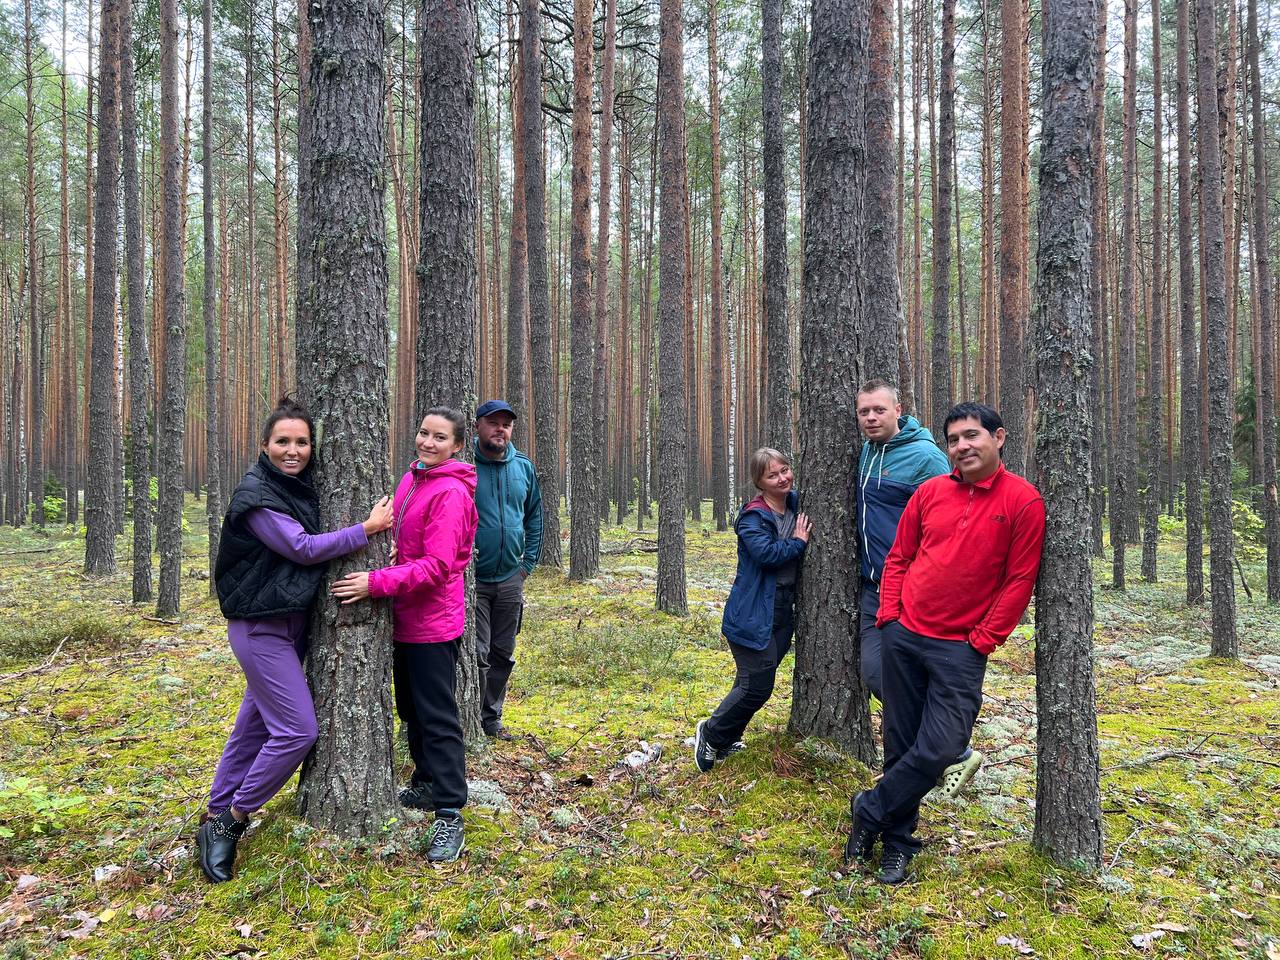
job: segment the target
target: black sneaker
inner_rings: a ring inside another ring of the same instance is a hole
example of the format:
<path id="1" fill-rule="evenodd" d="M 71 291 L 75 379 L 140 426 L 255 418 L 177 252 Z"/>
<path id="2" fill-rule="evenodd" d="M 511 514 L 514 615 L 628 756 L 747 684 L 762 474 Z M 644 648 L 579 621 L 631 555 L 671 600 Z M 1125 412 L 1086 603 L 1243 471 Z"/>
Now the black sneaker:
<path id="1" fill-rule="evenodd" d="M 517 737 L 504 724 L 500 723 L 495 726 L 484 730 L 484 732 L 488 738 L 504 741 L 514 741 Z"/>
<path id="2" fill-rule="evenodd" d="M 706 739 L 704 732 L 704 726 L 707 720 L 702 720 L 697 723 L 695 730 L 693 751 L 695 764 L 700 772 L 707 773 L 713 768 L 718 758 L 718 752 Z"/>
<path id="3" fill-rule="evenodd" d="M 724 748 L 715 750 L 716 758 L 717 762 L 722 762 L 738 752 L 746 749 L 746 742 L 739 740 Z"/>
<path id="4" fill-rule="evenodd" d="M 433 824 L 433 833 L 427 855 L 428 863 L 447 863 L 457 861 L 465 845 L 463 820 L 460 814 L 440 811 Z"/>
<path id="5" fill-rule="evenodd" d="M 197 839 L 200 867 L 206 878 L 213 883 L 227 882 L 232 878 L 237 844 L 248 828 L 249 821 L 237 821 L 228 810 L 205 821 L 198 830 Z"/>
<path id="6" fill-rule="evenodd" d="M 888 885 L 899 885 L 909 880 L 908 868 L 913 855 L 912 853 L 898 848 L 889 848 L 884 851 L 881 862 L 881 869 L 876 878 L 880 883 Z"/>
<path id="7" fill-rule="evenodd" d="M 867 826 L 856 811 L 856 804 L 861 794 L 856 794 L 850 799 L 851 828 L 845 847 L 844 854 L 846 866 L 856 863 L 863 870 L 870 868 L 873 859 L 875 844 L 879 838 L 878 833 Z"/>
<path id="8" fill-rule="evenodd" d="M 421 810 L 430 810 L 434 809 L 431 797 L 430 783 L 414 780 L 405 788 L 400 791 L 398 796 L 399 802 L 402 806 Z"/>

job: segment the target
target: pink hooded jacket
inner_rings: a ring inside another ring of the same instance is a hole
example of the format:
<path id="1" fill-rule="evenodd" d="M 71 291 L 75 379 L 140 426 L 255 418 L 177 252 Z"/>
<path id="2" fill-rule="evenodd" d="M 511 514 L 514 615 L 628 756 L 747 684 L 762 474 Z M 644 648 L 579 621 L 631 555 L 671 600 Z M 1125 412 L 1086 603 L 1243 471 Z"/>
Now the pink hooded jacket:
<path id="1" fill-rule="evenodd" d="M 475 502 L 476 472 L 472 465 L 452 458 L 429 469 L 416 460 L 399 484 L 394 499 L 397 565 L 369 572 L 369 589 L 372 597 L 394 597 L 394 640 L 407 643 L 449 642 L 462 635 L 465 624 L 464 573 L 471 557 L 477 525 Z"/>

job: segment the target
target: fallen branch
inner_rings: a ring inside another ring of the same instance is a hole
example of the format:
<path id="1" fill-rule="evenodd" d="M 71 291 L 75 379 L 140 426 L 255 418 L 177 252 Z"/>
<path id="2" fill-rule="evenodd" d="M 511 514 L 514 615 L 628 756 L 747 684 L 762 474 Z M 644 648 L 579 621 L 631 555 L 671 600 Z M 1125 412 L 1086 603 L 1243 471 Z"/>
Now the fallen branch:
<path id="1" fill-rule="evenodd" d="M 658 548 L 657 541 L 646 538 L 634 538 L 615 546 L 602 547 L 600 553 L 607 555 L 615 555 L 636 552 L 657 552 Z"/>
<path id="2" fill-rule="evenodd" d="M 0 552 L 0 556 L 12 556 L 52 552 L 57 549 L 55 545 L 50 547 L 8 551 Z"/>
<path id="3" fill-rule="evenodd" d="M 49 668 L 54 662 L 60 653 L 69 636 L 64 636 L 58 643 L 49 657 L 40 665 L 26 670 L 10 674 L 0 675 L 0 680 L 9 681 L 23 678 L 28 676 L 35 675 Z"/>
<path id="4" fill-rule="evenodd" d="M 1247 595 L 1249 601 L 1253 601 L 1253 595 L 1245 576 L 1237 554 L 1233 554 L 1234 564 L 1239 576 L 1242 585 Z"/>
<path id="5" fill-rule="evenodd" d="M 1174 758 L 1194 758 L 1206 756 L 1199 751 L 1215 734 L 1207 734 L 1200 742 L 1190 749 L 1182 748 L 1159 751 L 1149 755 L 1102 768 L 1102 772 L 1108 772 L 1118 769 L 1130 769 Z"/>

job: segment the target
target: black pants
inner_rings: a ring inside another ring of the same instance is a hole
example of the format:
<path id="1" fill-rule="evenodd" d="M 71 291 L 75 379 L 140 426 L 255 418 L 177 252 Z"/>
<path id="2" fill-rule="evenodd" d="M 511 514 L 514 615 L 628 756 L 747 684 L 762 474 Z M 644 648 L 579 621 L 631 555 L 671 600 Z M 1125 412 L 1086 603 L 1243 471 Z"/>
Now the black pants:
<path id="1" fill-rule="evenodd" d="M 394 643 L 393 668 L 397 713 L 405 725 L 410 753 L 415 765 L 414 782 L 430 784 L 433 804 L 436 810 L 459 810 L 466 804 L 468 795 L 465 771 L 465 749 L 455 696 L 456 673 L 460 639 L 447 642 L 433 643 Z"/>
<path id="2" fill-rule="evenodd" d="M 865 825 L 881 833 L 885 847 L 915 852 L 921 844 L 913 835 L 917 825 L 920 800 L 935 786 L 941 774 L 965 749 L 981 705 L 987 659 L 967 643 L 923 637 L 892 621 L 881 629 L 884 693 L 884 776 L 874 788 L 862 794 L 856 811 Z"/>
<path id="3" fill-rule="evenodd" d="M 703 727 L 703 731 L 708 743 L 716 749 L 724 749 L 741 738 L 746 727 L 754 715 L 769 699 L 773 691 L 778 667 L 790 648 L 794 626 L 794 587 L 777 587 L 776 592 L 770 645 L 761 651 L 732 643 L 728 643 L 737 667 L 733 687 Z"/>
<path id="4" fill-rule="evenodd" d="M 881 629 L 876 626 L 876 622 L 880 599 L 878 585 L 872 581 L 863 580 L 861 589 L 860 612 L 860 666 L 862 679 L 874 696 L 883 702 L 882 667 L 881 647 L 882 643 Z"/>
<path id="5" fill-rule="evenodd" d="M 515 665 L 514 655 L 523 609 L 523 577 L 518 570 L 510 579 L 496 583 L 476 582 L 476 642 L 482 698 L 481 722 L 484 730 L 492 735 L 501 724 L 504 702 L 509 679 Z"/>

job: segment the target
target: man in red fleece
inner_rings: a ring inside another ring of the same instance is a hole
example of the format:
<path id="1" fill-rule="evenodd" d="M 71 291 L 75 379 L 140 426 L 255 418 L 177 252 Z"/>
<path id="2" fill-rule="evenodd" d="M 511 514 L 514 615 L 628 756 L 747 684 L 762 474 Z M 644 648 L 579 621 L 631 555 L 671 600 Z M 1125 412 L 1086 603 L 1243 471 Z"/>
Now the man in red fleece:
<path id="1" fill-rule="evenodd" d="M 1033 484 L 1005 470 L 1000 457 L 1006 435 L 998 412 L 982 404 L 970 402 L 954 406 L 945 419 L 944 430 L 953 473 L 925 481 L 907 503 L 883 571 L 877 624 L 882 628 L 884 706 L 884 776 L 874 788 L 851 799 L 852 827 L 846 847 L 846 860 L 869 867 L 877 840 L 884 841 L 879 881 L 893 885 L 908 879 L 908 864 L 921 845 L 914 836 L 921 800 L 967 743 L 981 704 L 987 657 L 1010 636 L 1029 603 L 1039 568 L 1045 521 L 1044 502 Z"/>

